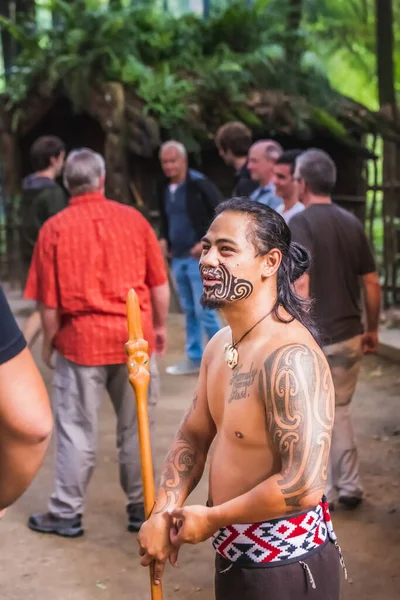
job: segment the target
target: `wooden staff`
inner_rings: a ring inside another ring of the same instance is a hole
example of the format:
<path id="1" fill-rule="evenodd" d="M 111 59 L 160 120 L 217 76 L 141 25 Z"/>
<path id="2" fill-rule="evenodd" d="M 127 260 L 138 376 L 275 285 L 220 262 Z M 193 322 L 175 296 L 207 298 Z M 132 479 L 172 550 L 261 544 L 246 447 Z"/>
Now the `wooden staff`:
<path id="1" fill-rule="evenodd" d="M 124 345 L 128 357 L 127 362 L 130 383 L 135 392 L 136 402 L 142 477 L 144 496 L 144 502 L 146 519 L 149 518 L 155 502 L 155 496 L 152 457 L 147 402 L 147 392 L 150 379 L 149 369 L 148 342 L 143 339 L 139 301 L 136 292 L 132 289 L 128 292 L 127 300 L 128 342 Z M 154 561 L 150 566 L 151 600 L 162 600 L 162 586 L 154 584 Z"/>

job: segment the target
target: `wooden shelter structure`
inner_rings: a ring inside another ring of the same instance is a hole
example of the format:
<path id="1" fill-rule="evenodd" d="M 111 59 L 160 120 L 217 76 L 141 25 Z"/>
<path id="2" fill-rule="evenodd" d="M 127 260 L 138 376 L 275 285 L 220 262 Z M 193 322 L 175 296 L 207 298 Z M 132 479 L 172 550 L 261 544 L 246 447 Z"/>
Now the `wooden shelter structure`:
<path id="1" fill-rule="evenodd" d="M 32 90 L 22 103 L 9 111 L 6 97 L 0 98 L 0 148 L 2 164 L 2 182 L 6 229 L 7 253 L 2 253 L 1 278 L 16 272 L 15 264 L 18 260 L 15 208 L 23 176 L 29 173 L 29 149 L 34 140 L 41 135 L 57 135 L 65 141 L 68 150 L 85 146 L 100 152 L 105 156 L 107 174 L 106 191 L 108 197 L 134 205 L 146 214 L 157 228 L 157 209 L 153 203 L 155 184 L 161 174 L 157 153 L 162 140 L 169 137 L 169 131 L 161 131 L 156 121 L 147 111 L 143 101 L 118 81 L 92 86 L 81 111 L 76 113 L 69 98 L 60 89 L 49 94 L 45 87 Z M 246 108 L 257 117 L 257 122 L 263 124 L 254 129 L 254 139 L 274 138 L 287 149 L 317 147 L 325 150 L 333 157 L 338 169 L 338 179 L 334 200 L 364 221 L 376 218 L 378 190 L 378 175 L 374 147 L 367 143 L 368 136 L 381 137 L 397 146 L 400 144 L 400 132 L 384 117 L 347 98 L 342 97 L 338 115 L 330 122 L 325 113 L 308 104 L 305 98 L 288 96 L 278 91 L 258 91 L 251 94 L 246 103 Z M 227 168 L 219 157 L 213 141 L 213 136 L 220 123 L 202 123 L 205 134 L 199 152 L 190 156 L 191 162 L 211 178 L 228 197 L 233 186 L 233 172 Z M 384 270 L 396 271 L 395 276 L 385 276 L 386 285 L 391 288 L 391 302 L 400 301 L 398 294 L 397 267 L 400 262 L 400 235 L 391 233 L 391 253 L 385 252 Z M 369 184 L 376 193 L 372 205 L 373 214 L 366 214 L 366 198 Z M 391 210 L 393 228 L 396 221 L 396 210 Z M 367 174 L 368 164 L 371 173 L 375 173 L 375 182 Z M 373 226 L 366 228 L 373 238 Z M 384 227 L 387 239 L 389 224 Z"/>

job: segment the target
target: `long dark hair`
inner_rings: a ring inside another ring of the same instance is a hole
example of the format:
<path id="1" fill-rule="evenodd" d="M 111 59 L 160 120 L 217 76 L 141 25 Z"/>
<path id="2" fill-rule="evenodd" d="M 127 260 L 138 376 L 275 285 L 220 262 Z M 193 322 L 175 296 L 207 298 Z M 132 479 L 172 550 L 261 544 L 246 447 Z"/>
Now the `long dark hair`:
<path id="1" fill-rule="evenodd" d="M 249 233 L 250 238 L 259 256 L 263 256 L 274 248 L 279 249 L 282 254 L 282 260 L 277 273 L 277 299 L 273 311 L 277 319 L 282 322 L 290 322 L 295 319 L 304 325 L 318 341 L 318 333 L 310 313 L 311 301 L 296 294 L 293 284 L 298 279 L 306 272 L 310 265 L 310 254 L 302 245 L 291 241 L 291 231 L 282 217 L 274 210 L 258 202 L 240 197 L 224 201 L 217 206 L 216 216 L 228 211 L 244 214 L 251 218 L 253 225 Z M 293 317 L 287 321 L 279 313 L 280 306 Z"/>

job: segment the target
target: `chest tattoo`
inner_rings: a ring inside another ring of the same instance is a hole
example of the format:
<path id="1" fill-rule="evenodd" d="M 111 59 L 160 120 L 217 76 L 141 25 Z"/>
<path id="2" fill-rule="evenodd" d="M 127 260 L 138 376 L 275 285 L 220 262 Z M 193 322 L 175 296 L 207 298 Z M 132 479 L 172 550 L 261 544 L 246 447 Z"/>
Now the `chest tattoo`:
<path id="1" fill-rule="evenodd" d="M 230 395 L 228 399 L 228 404 L 236 400 L 240 400 L 248 397 L 248 389 L 254 382 L 259 369 L 253 368 L 253 364 L 252 362 L 250 369 L 246 371 L 242 371 L 242 365 L 234 371 L 230 380 L 231 391 Z"/>

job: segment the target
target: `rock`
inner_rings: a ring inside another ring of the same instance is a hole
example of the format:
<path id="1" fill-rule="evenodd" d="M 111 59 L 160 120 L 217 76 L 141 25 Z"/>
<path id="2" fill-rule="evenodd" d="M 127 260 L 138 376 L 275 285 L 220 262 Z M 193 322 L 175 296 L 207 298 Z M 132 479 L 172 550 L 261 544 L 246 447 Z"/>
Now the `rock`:
<path id="1" fill-rule="evenodd" d="M 369 376 L 370 378 L 381 377 L 383 373 L 382 370 L 383 369 L 379 366 L 369 374 Z"/>
<path id="2" fill-rule="evenodd" d="M 176 592 L 180 590 L 180 586 L 179 585 L 175 585 L 174 587 L 174 591 L 176 591 Z"/>
<path id="3" fill-rule="evenodd" d="M 107 586 L 105 585 L 101 582 L 97 582 L 96 585 L 96 587 L 102 590 L 107 590 Z"/>
<path id="4" fill-rule="evenodd" d="M 385 316 L 385 322 L 388 329 L 390 329 L 395 328 L 400 326 L 400 310 L 396 308 L 392 308 L 388 310 L 387 309 Z"/>
<path id="5" fill-rule="evenodd" d="M 395 514 L 397 512 L 397 508 L 395 507 L 393 507 L 388 510 L 388 514 Z"/>

